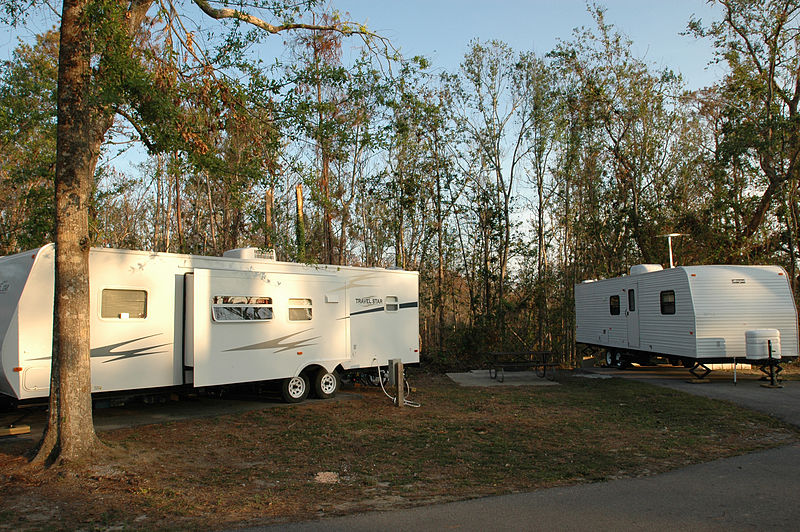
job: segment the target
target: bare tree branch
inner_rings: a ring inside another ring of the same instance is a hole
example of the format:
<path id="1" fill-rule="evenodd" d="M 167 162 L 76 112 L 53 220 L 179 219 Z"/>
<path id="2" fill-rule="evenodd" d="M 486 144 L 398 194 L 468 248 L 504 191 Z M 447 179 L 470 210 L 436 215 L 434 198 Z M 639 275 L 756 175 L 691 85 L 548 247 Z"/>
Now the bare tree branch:
<path id="1" fill-rule="evenodd" d="M 217 20 L 228 19 L 234 19 L 244 22 L 262 29 L 272 34 L 277 34 L 285 31 L 301 29 L 323 31 L 331 31 L 338 32 L 345 35 L 352 35 L 356 34 L 374 37 L 378 37 L 377 35 L 367 30 L 364 26 L 354 27 L 345 24 L 323 25 L 300 23 L 294 23 L 284 24 L 276 26 L 248 13 L 230 8 L 213 8 L 207 0 L 193 0 L 196 5 L 207 15 L 212 18 Z"/>

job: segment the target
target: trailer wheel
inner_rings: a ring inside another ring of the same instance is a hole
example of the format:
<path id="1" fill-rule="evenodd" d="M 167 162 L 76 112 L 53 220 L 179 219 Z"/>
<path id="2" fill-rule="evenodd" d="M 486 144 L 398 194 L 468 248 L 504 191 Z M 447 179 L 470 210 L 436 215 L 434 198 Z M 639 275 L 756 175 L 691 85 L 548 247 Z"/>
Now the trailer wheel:
<path id="1" fill-rule="evenodd" d="M 615 354 L 613 350 L 609 349 L 605 351 L 605 363 L 606 367 L 614 367 L 615 365 Z"/>
<path id="2" fill-rule="evenodd" d="M 315 374 L 314 385 L 314 390 L 317 397 L 323 399 L 327 399 L 333 397 L 339 389 L 340 383 L 339 378 L 336 372 L 332 373 L 327 372 L 323 367 Z"/>
<path id="3" fill-rule="evenodd" d="M 282 385 L 282 395 L 284 400 L 288 403 L 298 403 L 304 401 L 307 397 L 309 393 L 309 383 L 307 377 L 301 374 L 301 375 L 284 379 Z"/>

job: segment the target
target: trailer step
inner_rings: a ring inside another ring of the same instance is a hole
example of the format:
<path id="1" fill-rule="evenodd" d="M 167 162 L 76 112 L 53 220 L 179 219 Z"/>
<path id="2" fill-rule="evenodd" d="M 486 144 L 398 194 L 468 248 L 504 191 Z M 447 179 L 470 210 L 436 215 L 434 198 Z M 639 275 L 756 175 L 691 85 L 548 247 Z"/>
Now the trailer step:
<path id="1" fill-rule="evenodd" d="M 0 427 L 0 437 L 26 434 L 30 433 L 30 425 L 10 425 L 6 427 Z"/>

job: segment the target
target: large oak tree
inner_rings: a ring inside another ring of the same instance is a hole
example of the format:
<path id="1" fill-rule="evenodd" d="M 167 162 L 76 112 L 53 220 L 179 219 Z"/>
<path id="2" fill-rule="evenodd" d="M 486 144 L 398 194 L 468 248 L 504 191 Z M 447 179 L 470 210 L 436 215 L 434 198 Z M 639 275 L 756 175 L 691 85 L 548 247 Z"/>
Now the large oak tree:
<path id="1" fill-rule="evenodd" d="M 92 184 L 103 144 L 118 115 L 131 121 L 151 151 L 176 147 L 174 139 L 181 139 L 191 146 L 191 131 L 182 130 L 178 108 L 169 109 L 175 98 L 164 97 L 169 87 L 158 86 L 148 63 L 147 41 L 154 38 L 154 28 L 161 22 L 160 31 L 169 33 L 185 27 L 175 3 L 150 0 L 64 0 L 61 13 L 57 100 L 58 113 L 55 182 L 55 240 L 56 244 L 54 334 L 49 421 L 34 461 L 41 464 L 67 463 L 89 458 L 100 445 L 93 428 L 89 344 L 89 290 L 88 263 L 90 243 L 88 209 Z M 303 12 L 313 7 L 315 1 L 293 2 L 270 0 L 244 3 L 224 1 L 213 5 L 205 0 L 192 1 L 209 19 L 228 20 L 230 33 L 224 44 L 241 49 L 251 37 L 241 32 L 242 27 L 256 28 L 266 35 L 299 30 L 322 30 L 370 37 L 364 26 L 349 25 L 335 16 L 325 26 L 301 22 Z M 180 38 L 187 54 L 192 55 L 203 69 L 214 70 L 215 65 L 209 54 L 198 53 L 191 32 L 186 31 Z M 21 21 L 30 3 L 11 0 L 3 2 L 6 20 Z M 148 127 L 158 121 L 160 126 L 149 131 L 172 127 L 171 135 L 158 139 L 147 139 Z M 181 8 L 190 11 L 192 4 Z"/>

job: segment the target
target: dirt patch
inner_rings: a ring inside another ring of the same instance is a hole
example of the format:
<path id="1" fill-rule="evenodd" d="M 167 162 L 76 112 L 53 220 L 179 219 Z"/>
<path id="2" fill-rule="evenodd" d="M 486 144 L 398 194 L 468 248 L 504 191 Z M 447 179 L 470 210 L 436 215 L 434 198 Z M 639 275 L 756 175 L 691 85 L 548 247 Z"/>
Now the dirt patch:
<path id="1" fill-rule="evenodd" d="M 100 437 L 112 451 L 99 465 L 76 470 L 30 470 L 23 455 L 31 443 L 5 444 L 0 451 L 0 529 L 207 529 L 285 522 L 378 509 L 386 509 L 608 479 L 653 474 L 684 465 L 797 441 L 797 431 L 768 417 L 711 400 L 629 381 L 560 378 L 561 387 L 460 388 L 445 377 L 420 375 L 412 379 L 421 408 L 394 408 L 378 388 L 356 388 L 361 400 L 310 402 L 288 408 L 270 408 L 233 415 L 101 432 Z"/>

